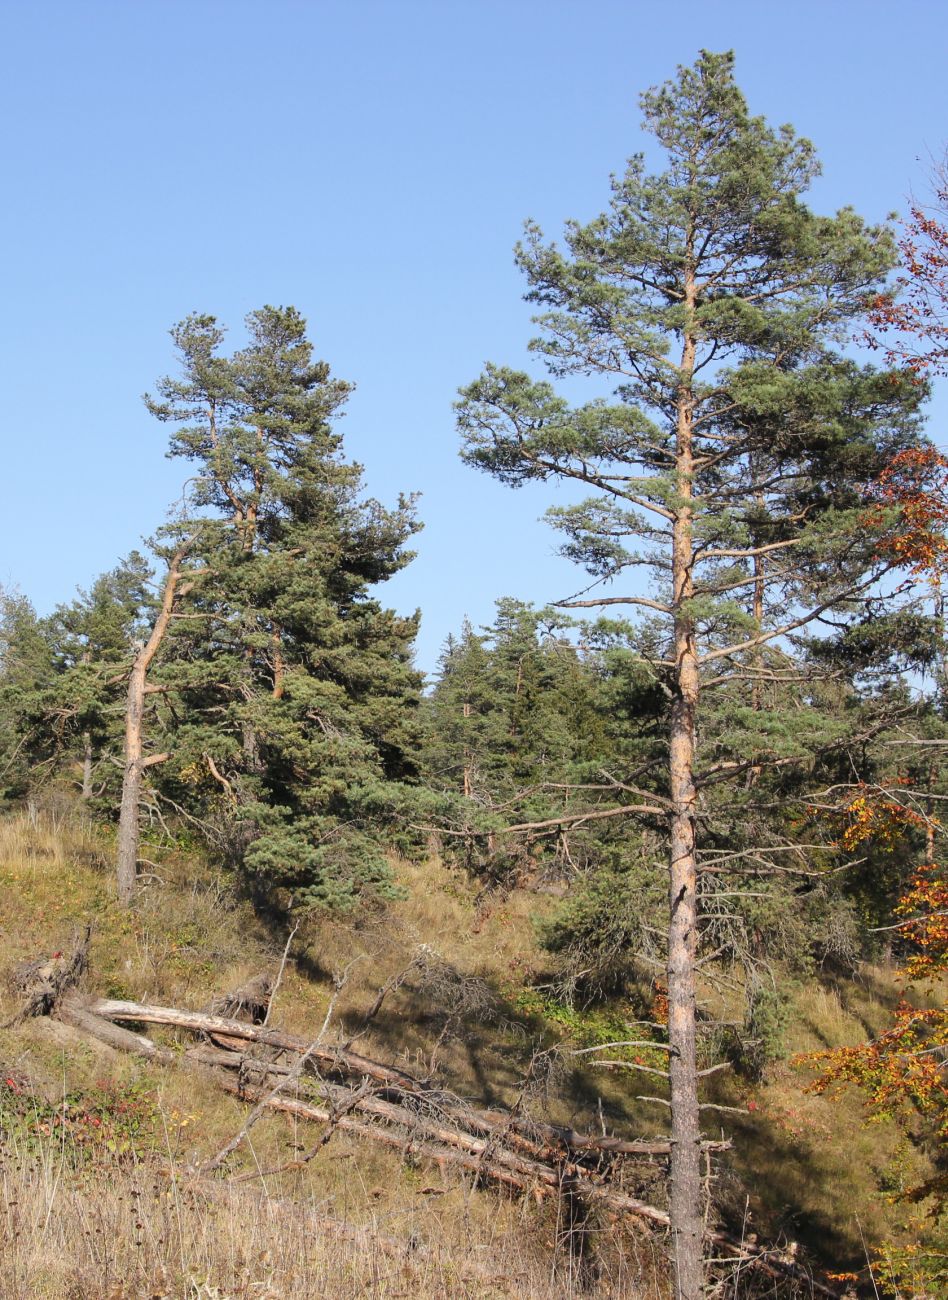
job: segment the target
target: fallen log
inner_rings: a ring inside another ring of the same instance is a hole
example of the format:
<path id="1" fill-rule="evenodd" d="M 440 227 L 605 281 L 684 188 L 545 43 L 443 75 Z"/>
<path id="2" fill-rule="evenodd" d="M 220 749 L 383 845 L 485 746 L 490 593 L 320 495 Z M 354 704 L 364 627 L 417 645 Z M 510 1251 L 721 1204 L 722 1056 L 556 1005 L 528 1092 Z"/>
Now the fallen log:
<path id="1" fill-rule="evenodd" d="M 568 1161 L 558 1161 L 552 1170 L 539 1159 L 531 1160 L 505 1150 L 490 1138 L 480 1138 L 435 1122 L 430 1117 L 370 1095 L 359 1100 L 355 1108 L 367 1115 L 405 1129 L 407 1145 L 412 1146 L 419 1135 L 430 1141 L 459 1150 L 479 1159 L 483 1166 L 495 1162 L 508 1171 L 529 1178 L 538 1178 L 552 1187 L 560 1188 L 567 1181 L 582 1180 L 583 1187 L 601 1184 L 594 1172 Z M 345 1087 L 323 1083 L 322 1088 L 333 1107 L 326 1117 L 338 1115 L 338 1108 L 351 1095 Z M 247 1095 L 262 1095 L 263 1089 L 241 1085 Z M 337 1126 L 342 1127 L 342 1120 L 335 1120 Z"/>
<path id="2" fill-rule="evenodd" d="M 459 1165 L 490 1181 L 501 1183 L 521 1191 L 544 1195 L 559 1194 L 571 1180 L 569 1175 L 505 1152 L 489 1151 L 489 1143 L 423 1124 L 417 1127 L 428 1137 L 461 1149 L 447 1150 L 428 1141 L 419 1143 L 410 1134 L 400 1134 L 345 1116 L 337 1120 L 338 1127 L 378 1141 L 414 1156 Z M 605 1205 L 614 1211 L 643 1217 L 663 1227 L 668 1227 L 668 1214 L 662 1210 L 588 1180 L 588 1171 L 582 1169 L 583 1185 L 576 1189 L 581 1195 Z M 303 1118 L 327 1122 L 333 1118 L 332 1111 L 309 1101 L 277 1096 L 268 1101 L 270 1108 Z M 263 1089 L 242 1086 L 239 1081 L 226 1078 L 219 1084 L 226 1092 L 256 1102 L 266 1095 Z"/>
<path id="3" fill-rule="evenodd" d="M 591 1181 L 588 1170 L 575 1166 L 558 1171 L 496 1151 L 489 1152 L 489 1143 L 480 1143 L 443 1130 L 427 1133 L 439 1142 L 452 1141 L 463 1150 L 448 1151 L 430 1142 L 421 1143 L 378 1128 L 342 1117 L 335 1120 L 337 1126 L 401 1150 L 404 1154 L 429 1159 L 439 1164 L 450 1163 L 473 1172 L 485 1179 L 537 1196 L 561 1195 L 566 1191 L 614 1212 L 641 1217 L 666 1230 L 670 1226 L 668 1213 L 621 1192 Z M 842 1300 L 841 1293 L 815 1279 L 800 1265 L 783 1259 L 772 1249 L 744 1243 L 724 1232 L 712 1231 L 707 1234 L 708 1241 L 731 1253 L 736 1262 L 740 1260 L 777 1278 L 804 1281 L 812 1292 L 836 1300 Z M 271 1108 L 303 1118 L 326 1122 L 334 1118 L 332 1112 L 311 1102 L 276 1096 L 267 1102 Z M 265 1094 L 263 1089 L 243 1089 L 237 1081 L 228 1079 L 220 1085 L 231 1094 L 257 1100 Z"/>
<path id="4" fill-rule="evenodd" d="M 87 925 L 70 955 L 59 952 L 48 958 L 40 958 L 21 963 L 12 973 L 12 982 L 16 990 L 27 998 L 24 1005 L 3 1027 L 10 1028 L 31 1018 L 50 1015 L 68 992 L 76 986 L 87 967 L 92 926 Z"/>
<path id="5" fill-rule="evenodd" d="M 549 1147 L 578 1151 L 600 1152 L 605 1154 L 663 1156 L 670 1155 L 671 1145 L 670 1139 L 624 1139 L 616 1137 L 585 1134 L 567 1126 L 560 1126 L 535 1120 L 510 1112 L 486 1110 L 476 1113 L 485 1125 L 510 1127 L 521 1133 L 532 1133 L 543 1137 Z M 718 1153 L 732 1149 L 731 1140 L 702 1140 L 702 1151 Z"/>
<path id="6" fill-rule="evenodd" d="M 113 1048 L 128 1051 L 163 1064 L 174 1064 L 177 1058 L 175 1053 L 154 1043 L 151 1039 L 108 1021 L 92 1013 L 74 995 L 63 999 L 58 1009 L 58 1018 L 80 1031 Z"/>
<path id="7" fill-rule="evenodd" d="M 422 1095 L 433 1104 L 443 1106 L 453 1117 L 488 1136 L 503 1131 L 514 1141 L 524 1140 L 537 1157 L 573 1150 L 620 1155 L 666 1156 L 672 1147 L 668 1139 L 632 1140 L 583 1134 L 570 1128 L 535 1122 L 510 1112 L 476 1110 L 455 1096 L 430 1088 L 423 1080 L 340 1047 L 323 1045 L 311 1050 L 313 1060 L 352 1077 L 368 1077 L 391 1088 L 395 1094 Z M 163 1024 L 205 1034 L 213 1039 L 236 1039 L 298 1054 L 312 1047 L 301 1037 L 221 1016 L 101 998 L 88 1006 L 89 1012 L 104 1019 Z M 222 1051 L 217 1057 L 206 1056 L 207 1063 L 232 1068 L 260 1069 L 266 1063 L 237 1052 Z M 729 1141 L 706 1141 L 702 1149 L 717 1153 L 731 1148 Z M 288 1072 L 288 1067 L 272 1066 L 272 1073 Z"/>
<path id="8" fill-rule="evenodd" d="M 270 1108 L 301 1118 L 335 1123 L 337 1127 L 400 1150 L 404 1154 L 429 1159 L 439 1164 L 450 1163 L 476 1173 L 479 1177 L 537 1196 L 561 1195 L 565 1190 L 616 1213 L 643 1218 L 661 1228 L 670 1226 L 667 1212 L 593 1180 L 588 1169 L 566 1164 L 554 1170 L 491 1148 L 489 1144 L 464 1135 L 421 1123 L 415 1127 L 428 1138 L 460 1149 L 446 1151 L 431 1141 L 417 1142 L 410 1131 L 407 1137 L 345 1117 L 337 1118 L 332 1111 L 309 1101 L 278 1096 L 267 1101 Z M 840 1293 L 816 1281 L 801 1266 L 780 1259 L 778 1254 L 765 1247 L 750 1246 L 722 1232 L 711 1231 L 707 1239 L 731 1253 L 736 1261 L 741 1259 L 777 1278 L 804 1279 L 815 1293 L 840 1300 Z M 254 1102 L 265 1095 L 264 1090 L 245 1086 L 229 1078 L 220 1085 L 227 1092 Z M 392 1115 L 398 1108 L 371 1101 L 359 1106 L 405 1126 L 405 1114 Z"/>
<path id="9" fill-rule="evenodd" d="M 590 1175 L 590 1170 L 570 1162 L 568 1145 L 542 1145 L 528 1140 L 516 1132 L 508 1131 L 503 1121 L 506 1117 L 503 1112 L 479 1112 L 464 1108 L 456 1110 L 446 1106 L 440 1096 L 431 1108 L 448 1120 L 465 1125 L 470 1117 L 477 1121 L 468 1125 L 481 1135 L 482 1140 L 470 1150 L 482 1151 L 499 1141 L 507 1143 L 537 1161 L 555 1161 L 565 1175 Z M 408 1128 L 422 1128 L 437 1140 L 456 1145 L 473 1140 L 455 1130 L 433 1125 L 429 1116 L 417 1110 L 417 1102 L 428 1103 L 425 1094 L 402 1094 L 394 1103 L 389 1096 L 375 1094 L 359 1101 L 357 1108 Z M 291 1068 L 284 1063 L 264 1061 L 251 1056 L 211 1048 L 197 1047 L 186 1052 L 187 1058 L 213 1067 L 236 1071 L 249 1081 L 254 1075 L 259 1082 L 268 1075 L 287 1075 Z M 617 1139 L 612 1147 L 600 1148 L 587 1139 L 581 1150 L 605 1150 L 620 1154 L 649 1155 L 667 1155 L 671 1149 L 668 1141 L 626 1141 Z M 350 1093 L 346 1087 L 322 1081 L 321 1087 L 328 1099 L 343 1101 Z M 728 1141 L 703 1143 L 704 1150 L 719 1151 L 731 1147 Z"/>
<path id="10" fill-rule="evenodd" d="M 337 1120 L 338 1128 L 437 1160 L 450 1160 L 487 1178 L 527 1192 L 545 1186 L 551 1192 L 560 1193 L 565 1182 L 581 1178 L 583 1193 L 621 1213 L 632 1213 L 665 1227 L 669 1221 L 666 1212 L 594 1182 L 588 1170 L 568 1162 L 561 1170 L 493 1146 L 489 1138 L 478 1138 L 434 1124 L 415 1113 L 378 1098 L 366 1097 L 358 1107 L 409 1131 L 401 1135 L 347 1115 Z M 92 1016 L 101 1015 L 101 1007 L 117 1019 L 142 1020 L 247 1037 L 252 1026 L 215 1017 L 100 999 L 87 1009 Z M 334 1118 L 331 1110 L 307 1101 L 277 1096 L 268 1101 L 268 1107 L 325 1123 Z M 216 1079 L 219 1087 L 246 1100 L 259 1101 L 267 1095 L 267 1090 L 221 1075 Z M 192 1055 L 186 1052 L 181 1061 L 209 1065 L 220 1065 L 220 1057 L 211 1049 L 199 1050 Z M 130 1048 L 146 1055 L 141 1035 L 132 1035 L 135 1042 Z M 423 1133 L 428 1141 L 420 1144 L 412 1138 L 412 1131 Z M 372 1063 L 384 1078 L 389 1072 L 384 1068 Z M 232 1034 L 235 1027 L 244 1031 L 243 1035 Z M 266 1070 L 270 1063 L 254 1062 Z M 266 1030 L 267 1038 L 280 1032 Z M 439 1147 L 430 1146 L 432 1140 L 443 1144 Z"/>
<path id="11" fill-rule="evenodd" d="M 449 1112 L 458 1123 L 471 1119 L 486 1127 L 490 1136 L 479 1139 L 420 1120 L 420 1116 L 380 1097 L 364 1098 L 359 1107 L 392 1108 L 387 1115 L 377 1108 L 376 1115 L 409 1130 L 408 1135 L 346 1115 L 341 1117 L 312 1102 L 275 1095 L 266 1101 L 269 1108 L 322 1122 L 334 1122 L 337 1127 L 422 1158 L 463 1167 L 488 1180 L 539 1196 L 561 1194 L 567 1189 L 610 1210 L 643 1218 L 659 1227 L 668 1228 L 668 1213 L 593 1180 L 589 1169 L 572 1163 L 561 1172 L 542 1163 L 537 1147 L 536 1158 L 504 1151 L 495 1144 L 502 1138 L 509 1141 L 515 1128 L 521 1144 L 529 1121 L 497 1111 L 479 1112 L 459 1101 Z M 222 1017 L 101 998 L 86 1009 L 93 1015 L 112 1020 L 141 1021 L 185 1028 L 214 1037 L 221 1035 L 296 1053 L 306 1052 L 338 1073 L 371 1078 L 396 1092 L 450 1106 L 450 1099 L 407 1073 L 338 1047 L 319 1047 L 314 1050 L 300 1037 Z M 777 1278 L 804 1281 L 813 1293 L 839 1300 L 841 1293 L 813 1278 L 805 1268 L 764 1247 L 750 1246 L 720 1231 L 711 1231 L 707 1240 L 739 1259 Z M 628 1143 L 621 1139 L 593 1138 L 551 1125 L 535 1126 L 562 1146 L 622 1154 L 667 1154 L 665 1142 Z M 266 1073 L 289 1073 L 289 1067 L 223 1051 L 211 1060 L 212 1047 L 184 1054 L 196 1064 L 219 1066 L 231 1055 Z M 235 1096 L 260 1101 L 267 1092 L 217 1072 L 218 1085 Z M 425 1132 L 426 1141 L 419 1143 L 411 1132 Z M 547 1152 L 547 1158 L 556 1159 L 556 1152 Z"/>
<path id="12" fill-rule="evenodd" d="M 93 1014 L 109 1020 L 155 1023 L 184 1028 L 210 1036 L 219 1035 L 257 1043 L 284 1051 L 299 1053 L 309 1052 L 313 1059 L 329 1067 L 392 1085 L 407 1091 L 423 1091 L 425 1084 L 395 1067 L 384 1066 L 357 1053 L 329 1045 L 314 1046 L 304 1039 L 286 1032 L 206 1013 L 187 1012 L 165 1007 L 138 1004 L 133 1002 L 98 998 L 87 1009 Z"/>

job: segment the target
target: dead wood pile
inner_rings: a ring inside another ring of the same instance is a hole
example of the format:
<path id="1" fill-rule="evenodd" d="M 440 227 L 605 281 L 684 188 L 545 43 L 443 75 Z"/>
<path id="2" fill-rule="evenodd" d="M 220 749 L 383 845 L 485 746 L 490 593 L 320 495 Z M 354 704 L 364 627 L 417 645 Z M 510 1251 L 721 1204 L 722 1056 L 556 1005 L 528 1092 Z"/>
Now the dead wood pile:
<path id="1" fill-rule="evenodd" d="M 306 1164 L 337 1129 L 400 1151 L 405 1157 L 467 1170 L 483 1181 L 537 1197 L 564 1197 L 571 1206 L 597 1207 L 613 1219 L 630 1218 L 667 1230 L 668 1213 L 623 1191 L 623 1170 L 629 1161 L 667 1157 L 671 1148 L 668 1139 L 633 1139 L 591 1134 L 536 1121 L 521 1113 L 480 1108 L 397 1067 L 374 1060 L 341 1044 L 324 1041 L 330 1017 L 311 1041 L 259 1022 L 268 990 L 253 988 L 260 999 L 231 996 L 215 1004 L 231 1006 L 247 1019 L 111 999 L 88 999 L 69 991 L 85 968 L 88 935 L 71 958 L 24 967 L 19 983 L 28 1000 L 17 1018 L 54 1013 L 83 1034 L 165 1065 L 197 1070 L 223 1090 L 253 1105 L 242 1132 L 201 1173 L 217 1168 L 239 1144 L 258 1115 L 270 1109 L 322 1124 L 322 1134 L 310 1150 L 272 1173 Z M 725 1233 L 710 1231 L 707 1239 L 719 1252 L 752 1265 L 775 1277 L 804 1279 L 813 1293 L 836 1297 L 839 1293 L 812 1278 L 796 1261 L 780 1252 L 739 1242 Z M 182 1053 L 163 1046 L 139 1030 L 149 1024 L 185 1030 L 195 1039 Z M 704 1141 L 708 1154 L 729 1149 L 728 1141 Z"/>
<path id="2" fill-rule="evenodd" d="M 312 1120 L 400 1150 L 405 1156 L 465 1168 L 484 1180 L 538 1197 L 568 1196 L 616 1217 L 633 1217 L 667 1229 L 668 1213 L 627 1194 L 617 1185 L 624 1160 L 668 1156 L 671 1144 L 666 1140 L 629 1139 L 580 1133 L 572 1129 L 537 1122 L 516 1113 L 481 1109 L 396 1067 L 382 1064 L 343 1047 L 214 1015 L 101 998 L 88 1005 L 85 1015 L 115 1029 L 115 1022 L 166 1025 L 189 1030 L 204 1039 L 177 1059 L 213 1072 L 219 1087 L 250 1102 Z M 838 1298 L 839 1292 L 811 1277 L 805 1269 L 780 1251 L 742 1243 L 724 1232 L 710 1231 L 708 1244 L 775 1277 L 804 1280 L 812 1293 Z M 296 1072 L 294 1061 L 308 1057 L 303 1097 L 281 1094 L 279 1079 Z M 136 1049 L 150 1055 L 162 1050 L 149 1039 L 134 1034 Z M 726 1140 L 702 1144 L 709 1153 L 730 1148 Z M 240 1039 L 251 1051 L 233 1046 Z"/>

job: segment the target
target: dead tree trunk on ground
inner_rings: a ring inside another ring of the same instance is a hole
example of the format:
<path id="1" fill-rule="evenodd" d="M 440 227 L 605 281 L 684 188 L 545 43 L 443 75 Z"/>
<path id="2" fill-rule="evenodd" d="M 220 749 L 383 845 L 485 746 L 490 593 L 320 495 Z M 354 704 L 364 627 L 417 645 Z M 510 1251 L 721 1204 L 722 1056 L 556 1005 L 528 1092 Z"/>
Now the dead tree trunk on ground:
<path id="1" fill-rule="evenodd" d="M 611 1214 L 645 1220 L 667 1232 L 671 1215 L 620 1190 L 609 1168 L 581 1163 L 581 1151 L 620 1154 L 674 1154 L 673 1143 L 654 1141 L 632 1142 L 579 1134 L 552 1126 L 530 1124 L 523 1116 L 479 1110 L 451 1094 L 430 1089 L 424 1081 L 336 1045 L 312 1043 L 281 1031 L 212 1015 L 103 999 L 86 1005 L 65 1002 L 62 1017 L 89 1034 L 157 1062 L 171 1062 L 200 1071 L 219 1088 L 246 1101 L 305 1120 L 316 1121 L 390 1147 L 412 1157 L 467 1170 L 479 1178 L 536 1197 L 574 1196 Z M 249 1057 L 241 1053 L 203 1045 L 175 1054 L 139 1034 L 119 1031 L 108 1020 L 142 1021 L 180 1027 L 214 1038 L 223 1036 L 308 1056 L 328 1074 L 347 1080 L 344 1085 L 321 1078 L 319 1100 L 287 1096 L 268 1084 L 268 1078 L 292 1075 L 297 1067 L 285 1061 Z M 721 1231 L 706 1231 L 702 1224 L 702 1239 L 723 1254 L 776 1278 L 803 1281 L 809 1293 L 839 1299 L 839 1292 L 814 1278 L 800 1264 L 780 1252 L 744 1242 Z M 730 1143 L 705 1143 L 706 1149 L 727 1148 Z"/>

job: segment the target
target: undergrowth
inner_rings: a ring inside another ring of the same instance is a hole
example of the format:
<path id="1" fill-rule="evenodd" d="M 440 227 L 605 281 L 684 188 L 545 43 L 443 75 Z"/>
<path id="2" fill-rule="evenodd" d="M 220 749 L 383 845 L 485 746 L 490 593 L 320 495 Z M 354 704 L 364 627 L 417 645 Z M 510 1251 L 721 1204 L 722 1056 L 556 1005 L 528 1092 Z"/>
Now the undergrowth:
<path id="1" fill-rule="evenodd" d="M 579 1292 L 552 1210 L 497 1194 L 340 1133 L 303 1169 L 236 1186 L 229 1176 L 280 1165 L 313 1143 L 313 1130 L 284 1116 L 265 1116 L 214 1184 L 191 1173 L 240 1129 L 247 1108 L 181 1069 L 158 1070 L 88 1043 L 56 1021 L 34 1021 L 9 1030 L 0 1038 L 0 1165 L 5 1203 L 0 1244 L 0 1300 L 57 1298 L 349 1296 L 557 1298 Z M 544 987 L 546 956 L 537 945 L 537 917 L 555 903 L 520 891 L 485 910 L 471 881 L 434 860 L 393 864 L 406 896 L 373 913 L 341 922 L 311 917 L 297 934 L 274 1006 L 273 1022 L 301 1034 L 320 1024 L 341 976 L 332 1030 L 365 1054 L 428 1074 L 480 1105 L 524 1103 L 538 1118 L 647 1138 L 667 1131 L 666 1109 L 638 1095 L 661 1093 L 661 1082 L 623 1066 L 664 1066 L 661 1050 L 618 1046 L 600 1054 L 583 1049 L 663 1036 L 638 1021 L 661 1018 L 620 992 L 586 1006 L 572 1006 Z M 97 994 L 199 1009 L 256 974 L 277 969 L 287 935 L 285 919 L 262 916 L 199 856 L 170 844 L 153 844 L 154 872 L 130 913 L 113 902 L 110 836 L 84 817 L 22 813 L 0 819 L 0 914 L 6 975 L 20 961 L 67 948 L 83 923 L 94 923 L 89 988 Z M 885 1245 L 892 1259 L 911 1256 L 918 1230 L 896 1190 L 929 1174 L 892 1124 L 867 1125 L 860 1099 L 808 1096 L 800 1072 L 781 1059 L 762 1064 L 757 1081 L 716 1075 L 708 1099 L 738 1110 L 708 1119 L 709 1136 L 733 1135 L 735 1151 L 715 1170 L 717 1210 L 732 1231 L 785 1242 L 829 1268 L 866 1277 L 866 1243 Z M 898 993 L 887 971 L 863 967 L 857 978 L 828 980 L 790 999 L 780 1017 L 784 1055 L 862 1039 L 885 1022 Z M 664 1243 L 648 1231 L 592 1223 L 601 1272 L 598 1294 L 665 1298 Z M 552 1050 L 565 1065 L 546 1090 L 524 1087 L 534 1058 Z M 643 1198 L 662 1202 L 662 1168 L 656 1164 L 632 1175 Z M 397 982 L 370 1024 L 364 1019 L 382 984 Z M 9 1018 L 17 999 L 0 981 L 0 1016 Z M 378 1244 L 388 1237 L 404 1245 L 400 1254 Z M 602 1055 L 620 1066 L 596 1068 Z M 173 1030 L 155 1034 L 173 1046 Z"/>

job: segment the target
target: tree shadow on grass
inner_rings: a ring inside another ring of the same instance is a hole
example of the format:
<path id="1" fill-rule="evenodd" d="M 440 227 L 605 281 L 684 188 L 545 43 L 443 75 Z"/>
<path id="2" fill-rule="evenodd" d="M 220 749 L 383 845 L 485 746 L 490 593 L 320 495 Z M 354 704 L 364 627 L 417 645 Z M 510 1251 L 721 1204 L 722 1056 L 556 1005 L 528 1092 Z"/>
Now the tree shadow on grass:
<path id="1" fill-rule="evenodd" d="M 729 1160 L 733 1178 L 724 1180 L 728 1191 L 719 1208 L 727 1230 L 739 1237 L 755 1232 L 762 1241 L 797 1243 L 803 1258 L 818 1267 L 838 1271 L 860 1271 L 867 1262 L 856 1213 L 854 1189 L 848 1186 L 848 1171 L 839 1166 L 838 1153 L 828 1144 L 783 1136 L 773 1123 L 754 1123 L 737 1118 L 730 1131 L 735 1146 Z"/>

